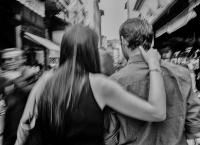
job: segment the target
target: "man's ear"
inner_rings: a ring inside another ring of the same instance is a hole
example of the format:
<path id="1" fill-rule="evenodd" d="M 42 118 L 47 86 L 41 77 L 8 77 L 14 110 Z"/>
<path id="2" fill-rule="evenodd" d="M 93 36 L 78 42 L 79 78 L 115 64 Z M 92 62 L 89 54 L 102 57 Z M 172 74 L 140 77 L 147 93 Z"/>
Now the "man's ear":
<path id="1" fill-rule="evenodd" d="M 128 43 L 126 39 L 125 40 L 123 36 L 121 36 L 121 41 L 122 45 L 128 46 Z"/>

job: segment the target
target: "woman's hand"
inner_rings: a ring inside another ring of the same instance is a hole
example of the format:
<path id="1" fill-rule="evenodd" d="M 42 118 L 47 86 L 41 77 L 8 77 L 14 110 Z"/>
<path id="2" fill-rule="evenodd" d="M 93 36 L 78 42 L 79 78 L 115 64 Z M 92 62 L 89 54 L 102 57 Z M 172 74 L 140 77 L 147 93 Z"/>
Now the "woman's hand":
<path id="1" fill-rule="evenodd" d="M 150 69 L 160 69 L 160 61 L 161 57 L 157 50 L 156 49 L 150 48 L 147 52 L 141 47 L 139 47 L 141 53 L 145 61 L 148 65 Z"/>

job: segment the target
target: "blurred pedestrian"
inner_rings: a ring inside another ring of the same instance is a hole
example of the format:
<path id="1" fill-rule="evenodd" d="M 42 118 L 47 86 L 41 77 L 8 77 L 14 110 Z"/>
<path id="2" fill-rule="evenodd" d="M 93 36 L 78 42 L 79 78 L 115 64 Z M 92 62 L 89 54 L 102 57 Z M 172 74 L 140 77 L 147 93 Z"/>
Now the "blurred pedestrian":
<path id="1" fill-rule="evenodd" d="M 0 127 L 2 132 L 0 132 L 2 137 L 3 137 L 3 144 L 6 145 L 13 145 L 15 142 L 17 134 L 17 129 L 28 97 L 29 93 L 33 86 L 37 78 L 38 68 L 31 67 L 27 66 L 24 67 L 24 64 L 23 51 L 20 50 L 15 48 L 11 48 L 13 49 L 6 49 L 3 54 L 3 60 L 4 60 L 2 64 L 3 68 L 3 71 L 0 80 L 0 90 L 3 91 L 3 98 L 4 99 L 0 100 L 1 125 Z M 3 107 L 3 104 L 6 104 L 6 107 Z M 2 110 L 4 109 L 5 111 Z"/>
<path id="2" fill-rule="evenodd" d="M 167 45 L 162 48 L 160 49 L 162 50 L 159 50 L 161 54 L 161 59 L 162 59 L 168 62 L 171 62 L 171 57 L 172 59 L 173 52 L 170 46 L 168 45 Z"/>
<path id="3" fill-rule="evenodd" d="M 161 61 L 162 74 L 164 78 L 167 101 L 167 118 L 165 121 L 158 123 L 147 122 L 136 119 L 137 118 L 133 119 L 124 115 L 119 112 L 114 112 L 111 110 L 108 115 L 111 119 L 110 120 L 110 129 L 107 134 L 107 136 L 112 136 L 114 132 L 116 136 L 115 141 L 117 140 L 118 144 L 141 145 L 187 145 L 186 139 L 192 139 L 200 137 L 200 101 L 194 93 L 192 89 L 192 85 L 189 71 L 186 68 L 172 64 L 167 62 Z M 153 30 L 151 25 L 147 21 L 136 18 L 126 20 L 121 26 L 120 29 L 120 36 L 124 55 L 128 61 L 127 66 L 122 69 L 118 72 L 112 75 L 111 78 L 115 80 L 121 84 L 125 89 L 137 95 L 141 98 L 145 100 L 149 100 L 148 96 L 149 88 L 149 83 L 151 87 L 151 83 L 149 77 L 149 68 L 142 56 L 140 52 L 140 48 L 144 48 L 147 52 L 153 45 Z M 113 130 L 117 128 L 120 123 L 120 128 L 115 133 Z M 156 73 L 160 73 L 159 71 Z M 117 124 L 116 122 L 120 122 Z"/>
<path id="4" fill-rule="evenodd" d="M 59 69 L 55 72 L 48 73 L 41 78 L 34 87 L 31 93 L 19 126 L 17 138 L 15 145 L 21 145 L 25 143 L 30 144 L 52 144 L 57 145 L 61 144 L 80 145 L 104 145 L 104 116 L 103 112 L 105 107 L 108 106 L 128 116 L 149 121 L 161 121 L 165 119 L 166 102 L 165 101 L 165 91 L 161 73 L 155 72 L 160 70 L 159 59 L 159 55 L 157 51 L 152 50 L 147 53 L 141 50 L 149 66 L 150 72 L 150 79 L 151 83 L 148 101 L 144 101 L 133 94 L 131 94 L 126 91 L 118 84 L 100 73 L 100 65 L 98 49 L 98 38 L 96 33 L 88 27 L 84 27 L 80 25 L 74 25 L 67 30 L 63 37 L 61 46 L 60 65 Z"/>
<path id="5" fill-rule="evenodd" d="M 1 76 L 0 77 L 0 145 L 4 144 L 3 143 L 4 128 L 5 124 L 5 114 L 6 110 L 5 97 L 4 99 L 5 95 L 5 88 L 8 82 L 7 79 L 6 79 Z"/>
<path id="6" fill-rule="evenodd" d="M 111 54 L 104 49 L 102 48 L 99 49 L 100 60 L 101 72 L 106 75 L 109 76 L 113 74 L 115 72 L 114 63 L 113 56 L 112 58 Z"/>

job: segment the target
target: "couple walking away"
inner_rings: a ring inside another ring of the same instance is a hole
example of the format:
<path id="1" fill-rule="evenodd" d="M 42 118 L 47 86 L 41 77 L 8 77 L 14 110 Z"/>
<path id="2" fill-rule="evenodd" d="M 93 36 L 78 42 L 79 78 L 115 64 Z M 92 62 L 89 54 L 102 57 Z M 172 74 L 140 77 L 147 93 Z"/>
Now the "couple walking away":
<path id="1" fill-rule="evenodd" d="M 44 74 L 35 85 L 30 94 L 19 125 L 15 145 L 32 144 L 37 145 L 58 144 L 83 145 L 123 144 L 130 145 L 187 145 L 186 139 L 200 138 L 200 104 L 198 99 L 192 91 L 190 75 L 187 69 L 172 64 L 161 62 L 160 56 L 156 50 L 152 48 L 154 40 L 152 26 L 145 21 L 138 18 L 126 20 L 121 26 L 119 32 L 123 52 L 125 57 L 128 61 L 127 65 L 109 78 L 101 74 L 100 62 L 98 48 L 98 39 L 97 35 L 94 31 L 87 27 L 79 25 L 74 25 L 67 29 L 62 40 L 60 56 L 60 67 L 55 71 L 51 71 Z"/>

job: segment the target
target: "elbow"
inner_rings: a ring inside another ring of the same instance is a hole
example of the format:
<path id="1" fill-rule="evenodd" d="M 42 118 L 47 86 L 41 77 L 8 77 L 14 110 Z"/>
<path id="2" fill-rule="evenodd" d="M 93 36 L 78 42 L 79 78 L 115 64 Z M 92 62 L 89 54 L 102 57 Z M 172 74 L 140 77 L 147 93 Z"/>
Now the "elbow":
<path id="1" fill-rule="evenodd" d="M 159 115 L 157 118 L 157 121 L 160 122 L 166 120 L 166 114 L 161 114 L 163 115 Z"/>
<path id="2" fill-rule="evenodd" d="M 160 122 L 166 120 L 166 112 L 158 112 L 156 113 L 155 113 L 153 117 L 155 119 L 152 121 L 156 122 Z"/>

